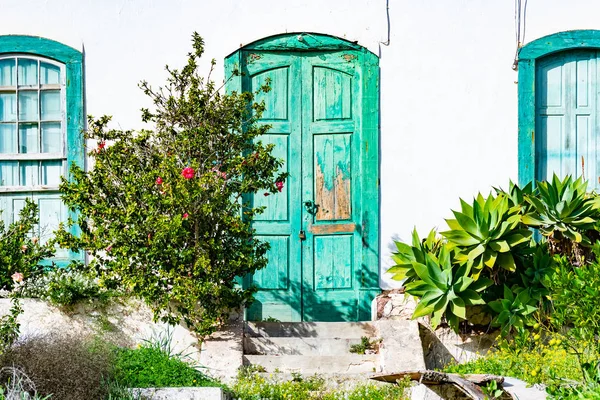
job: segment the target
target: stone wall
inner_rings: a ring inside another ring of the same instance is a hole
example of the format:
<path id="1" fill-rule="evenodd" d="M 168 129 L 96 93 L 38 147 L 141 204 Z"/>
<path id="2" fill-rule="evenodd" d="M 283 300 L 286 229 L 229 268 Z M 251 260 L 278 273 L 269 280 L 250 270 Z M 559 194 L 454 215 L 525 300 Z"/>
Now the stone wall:
<path id="1" fill-rule="evenodd" d="M 108 341 L 120 346 L 133 347 L 146 341 L 170 335 L 173 351 L 188 354 L 193 363 L 200 363 L 200 351 L 195 335 L 182 326 L 172 326 L 159 322 L 152 322 L 153 314 L 150 309 L 141 302 L 136 300 L 124 300 L 118 299 L 107 304 L 91 303 L 82 303 L 72 308 L 59 309 L 39 299 L 21 299 L 24 311 L 17 320 L 21 323 L 20 339 L 38 335 L 58 334 L 78 336 L 101 335 Z M 0 302 L 0 316 L 8 313 L 10 306 L 10 299 L 2 298 Z"/>
<path id="2" fill-rule="evenodd" d="M 458 334 L 448 327 L 439 327 L 433 331 L 428 317 L 418 318 L 421 344 L 423 348 L 423 354 L 427 369 L 438 369 L 451 362 L 463 363 L 486 354 L 493 344 L 499 332 L 495 330 L 484 332 Z M 411 320 L 417 303 L 413 297 L 404 293 L 403 289 L 385 291 L 374 300 L 374 316 L 378 320 Z M 470 310 L 474 314 L 468 319 L 478 321 L 481 325 L 489 323 L 489 318 L 479 309 Z"/>

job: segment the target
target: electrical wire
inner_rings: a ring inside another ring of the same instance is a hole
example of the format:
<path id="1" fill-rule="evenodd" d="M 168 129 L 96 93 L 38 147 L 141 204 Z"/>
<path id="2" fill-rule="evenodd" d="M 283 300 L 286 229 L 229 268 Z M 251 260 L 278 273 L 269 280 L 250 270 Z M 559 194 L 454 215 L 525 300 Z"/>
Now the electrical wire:
<path id="1" fill-rule="evenodd" d="M 528 0 L 519 0 L 515 0 L 515 29 L 516 49 L 513 63 L 512 68 L 514 71 L 518 70 L 518 58 L 520 50 L 522 47 L 525 40 L 526 26 L 527 4 Z"/>
<path id="2" fill-rule="evenodd" d="M 388 46 L 390 45 L 391 37 L 391 24 L 389 8 L 389 0 L 386 0 L 386 7 L 387 27 L 387 40 L 384 42 L 380 41 L 379 44 L 379 56 L 381 59 L 381 45 Z"/>
<path id="3" fill-rule="evenodd" d="M 380 44 L 382 44 L 385 46 L 389 46 L 391 38 L 390 39 L 391 29 L 390 15 L 389 8 L 389 0 L 386 0 L 386 6 L 387 26 L 387 40 L 384 42 L 380 42 Z"/>

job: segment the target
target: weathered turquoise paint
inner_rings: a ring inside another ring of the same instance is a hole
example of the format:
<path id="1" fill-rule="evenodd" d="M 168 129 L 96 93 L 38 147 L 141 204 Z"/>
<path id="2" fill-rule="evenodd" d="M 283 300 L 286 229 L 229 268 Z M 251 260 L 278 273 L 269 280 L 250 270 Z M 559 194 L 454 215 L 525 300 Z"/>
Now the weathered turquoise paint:
<path id="1" fill-rule="evenodd" d="M 31 55 L 48 58 L 64 64 L 66 73 L 66 152 L 67 174 L 72 164 L 84 167 L 84 141 L 82 132 L 84 128 L 83 83 L 83 56 L 81 52 L 58 42 L 40 37 L 16 35 L 2 35 L 0 39 L 0 54 L 12 53 L 16 54 Z M 43 209 L 40 216 L 42 220 L 55 212 L 49 211 L 59 209 L 65 220 L 68 215 L 74 217 L 73 213 L 64 209 L 64 205 L 58 203 L 59 193 L 38 193 L 33 196 L 40 206 L 48 210 L 45 214 Z M 48 263 L 53 261 L 60 266 L 65 266 L 72 260 L 84 260 L 84 254 L 69 252 L 67 256 L 47 261 Z M 73 227 L 73 233 L 77 233 L 77 229 Z"/>
<path id="2" fill-rule="evenodd" d="M 543 37 L 524 46 L 519 52 L 519 84 L 518 89 L 519 113 L 519 183 L 523 185 L 548 176 L 548 168 L 557 168 L 557 173 L 561 173 L 562 158 L 559 154 L 550 155 L 550 164 L 539 154 L 547 154 L 548 146 L 541 141 L 546 141 L 548 132 L 544 123 L 543 113 L 537 113 L 542 94 L 538 93 L 545 82 L 541 82 L 538 76 L 544 63 L 560 59 L 565 68 L 577 72 L 571 67 L 574 62 L 577 69 L 577 55 L 574 50 L 588 50 L 586 58 L 596 49 L 600 49 L 600 30 L 577 30 L 558 33 Z M 584 116 L 583 110 L 578 111 L 577 96 L 577 86 L 571 75 L 561 78 L 561 85 L 571 85 L 571 89 L 564 92 L 564 101 L 569 104 L 568 109 L 561 110 L 557 107 L 546 108 L 545 112 L 549 110 L 555 116 L 562 115 L 565 121 L 562 132 L 568 135 L 577 133 L 577 116 Z M 570 155 L 571 165 L 562 172 L 580 175 L 582 172 L 580 155 L 576 152 Z M 586 177 L 595 186 L 599 184 L 597 171 L 587 170 Z M 586 160 L 584 155 L 583 170 L 596 164 L 595 158 Z M 589 135 L 597 131 L 597 123 L 589 125 Z M 597 85 L 598 75 L 593 75 L 590 84 Z M 597 106 L 584 112 L 592 111 L 597 119 Z M 555 130 L 550 136 L 556 138 L 557 134 Z M 563 145 L 568 137 L 564 137 Z M 571 120 L 567 126 L 566 120 Z M 556 68 L 564 68 L 557 65 Z M 538 154 L 536 158 L 536 146 Z"/>
<path id="3" fill-rule="evenodd" d="M 269 196 L 259 193 L 253 196 L 254 205 L 266 205 L 266 212 L 253 223 L 258 237 L 270 243 L 269 266 L 246 279 L 245 285 L 253 284 L 259 287 L 255 302 L 247 312 L 247 319 L 277 318 L 282 321 L 354 321 L 371 319 L 370 302 L 379 291 L 379 128 L 379 70 L 377 57 L 357 44 L 330 36 L 311 33 L 293 33 L 266 38 L 246 46 L 226 58 L 226 75 L 239 67 L 244 76 L 228 80 L 227 91 L 252 90 L 263 84 L 266 77 L 271 79 L 272 90 L 261 98 L 267 107 L 262 121 L 273 126 L 262 142 L 275 143 L 275 154 L 286 161 L 284 168 L 290 174 L 283 193 Z M 319 204 L 315 211 L 306 202 Z M 298 238 L 302 231 L 306 240 Z"/>

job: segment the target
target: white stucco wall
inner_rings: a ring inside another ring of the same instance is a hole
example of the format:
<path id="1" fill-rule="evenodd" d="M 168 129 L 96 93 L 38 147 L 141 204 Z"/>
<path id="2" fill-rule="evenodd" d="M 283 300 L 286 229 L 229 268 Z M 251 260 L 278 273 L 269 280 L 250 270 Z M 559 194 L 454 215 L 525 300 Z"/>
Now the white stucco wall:
<path id="1" fill-rule="evenodd" d="M 479 190 L 487 192 L 494 185 L 506 185 L 509 179 L 517 180 L 517 75 L 511 68 L 515 49 L 514 2 L 482 0 L 390 0 L 392 34 L 390 47 L 381 46 L 381 262 L 383 271 L 390 265 L 389 254 L 394 238 L 408 239 L 414 225 L 424 234 L 432 227 L 444 228 L 443 217 L 450 217 L 450 208 L 458 206 L 458 196 L 469 198 Z M 239 46 L 272 34 L 297 31 L 323 32 L 356 41 L 379 55 L 379 41 L 385 41 L 387 33 L 385 0 L 245 0 L 0 0 L 0 34 L 26 34 L 47 37 L 80 49 L 85 45 L 87 113 L 97 116 L 108 113 L 121 128 L 140 128 L 139 108 L 150 105 L 136 85 L 142 78 L 157 85 L 165 80 L 164 64 L 181 66 L 190 47 L 190 33 L 196 29 L 205 39 L 207 59 L 214 58 L 219 62 L 216 79 L 222 79 L 222 59 Z M 600 4 L 595 0 L 528 0 L 526 42 L 564 29 L 600 29 Z M 382 275 L 382 288 L 393 284 Z"/>

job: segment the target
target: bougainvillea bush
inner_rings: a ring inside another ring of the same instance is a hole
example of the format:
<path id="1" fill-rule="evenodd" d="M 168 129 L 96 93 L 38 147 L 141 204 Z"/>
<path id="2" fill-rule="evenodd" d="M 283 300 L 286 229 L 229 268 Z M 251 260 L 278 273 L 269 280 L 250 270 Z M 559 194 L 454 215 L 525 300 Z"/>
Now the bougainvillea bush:
<path id="1" fill-rule="evenodd" d="M 252 300 L 252 290 L 236 286 L 235 279 L 265 266 L 267 245 L 253 237 L 252 218 L 263 210 L 253 207 L 248 194 L 257 192 L 278 195 L 287 174 L 281 173 L 282 162 L 271 155 L 272 145 L 263 145 L 259 139 L 270 127 L 257 123 L 265 105 L 254 102 L 255 93 L 223 93 L 215 83 L 200 76 L 197 63 L 203 53 L 203 39 L 195 33 L 187 64 L 180 70 L 167 68 L 169 75 L 166 86 L 156 90 L 144 81 L 140 86 L 153 102 L 153 109 L 142 109 L 142 121 L 154 125 L 153 130 L 129 131 L 109 129 L 110 117 L 90 118 L 86 138 L 97 141 L 97 148 L 90 153 L 94 165 L 88 172 L 73 165 L 69 181 L 63 180 L 61 188 L 66 205 L 79 214 L 77 220 L 69 223 L 79 225 L 81 233 L 74 237 L 65 228 L 57 235 L 61 246 L 86 250 L 93 257 L 88 268 L 95 270 L 105 287 L 123 289 L 144 299 L 153 309 L 155 317 L 171 323 L 184 322 L 201 336 L 210 333 L 235 309 Z M 267 81 L 261 91 L 270 90 Z"/>

